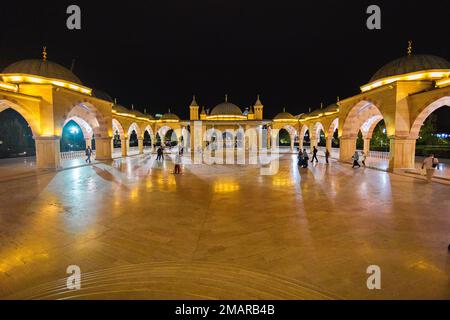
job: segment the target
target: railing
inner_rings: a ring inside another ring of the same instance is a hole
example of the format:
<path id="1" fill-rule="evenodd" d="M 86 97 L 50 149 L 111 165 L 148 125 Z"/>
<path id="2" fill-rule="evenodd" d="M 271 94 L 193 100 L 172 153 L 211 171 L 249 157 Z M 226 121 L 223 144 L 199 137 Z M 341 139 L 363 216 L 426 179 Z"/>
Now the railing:
<path id="1" fill-rule="evenodd" d="M 63 160 L 70 160 L 75 159 L 82 158 L 86 156 L 85 154 L 85 150 L 80 150 L 82 151 L 77 151 L 61 152 L 60 154 L 60 158 Z"/>
<path id="2" fill-rule="evenodd" d="M 383 160 L 389 160 L 390 154 L 390 152 L 374 151 L 369 151 L 368 157 L 371 158 Z"/>

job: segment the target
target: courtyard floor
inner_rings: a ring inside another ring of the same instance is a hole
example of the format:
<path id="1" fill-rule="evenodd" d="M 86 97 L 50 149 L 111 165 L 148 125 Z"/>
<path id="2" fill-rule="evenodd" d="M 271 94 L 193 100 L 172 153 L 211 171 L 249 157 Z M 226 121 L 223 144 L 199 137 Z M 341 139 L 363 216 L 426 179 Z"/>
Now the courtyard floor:
<path id="1" fill-rule="evenodd" d="M 298 171 L 295 155 L 281 154 L 279 172 L 274 175 L 260 175 L 259 165 L 185 165 L 183 175 L 172 175 L 173 163 L 169 155 L 163 163 L 154 162 L 155 155 L 146 154 L 55 172 L 51 172 L 0 183 L 0 298 L 29 298 L 62 299 L 66 298 L 227 299 L 449 299 L 450 253 L 446 250 L 450 240 L 450 186 L 436 183 L 427 184 L 422 180 L 366 168 L 352 170 L 350 165 L 334 162 L 329 165 L 320 164 Z M 70 264 L 81 267 L 81 291 L 66 290 L 67 268 Z M 377 264 L 381 269 L 381 290 L 368 290 L 366 268 Z"/>

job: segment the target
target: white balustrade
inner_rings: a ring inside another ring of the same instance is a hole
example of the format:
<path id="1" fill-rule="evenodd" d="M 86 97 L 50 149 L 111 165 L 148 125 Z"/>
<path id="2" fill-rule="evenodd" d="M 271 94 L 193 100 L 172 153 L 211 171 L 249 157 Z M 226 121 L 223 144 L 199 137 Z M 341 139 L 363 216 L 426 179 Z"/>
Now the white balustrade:
<path id="1" fill-rule="evenodd" d="M 75 159 L 82 158 L 86 156 L 85 154 L 85 150 L 80 150 L 82 151 L 76 151 L 60 152 L 60 158 L 63 160 L 70 160 Z"/>

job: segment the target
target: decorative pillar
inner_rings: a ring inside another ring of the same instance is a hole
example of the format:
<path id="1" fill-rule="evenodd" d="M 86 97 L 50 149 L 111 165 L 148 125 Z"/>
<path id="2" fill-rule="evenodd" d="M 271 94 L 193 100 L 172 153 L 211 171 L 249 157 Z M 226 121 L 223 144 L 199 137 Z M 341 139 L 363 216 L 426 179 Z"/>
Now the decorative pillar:
<path id="1" fill-rule="evenodd" d="M 393 171 L 394 169 L 405 168 L 415 168 L 415 153 L 416 139 L 410 139 L 399 137 L 394 137 L 390 139 L 390 148 L 389 167 L 389 171 Z"/>
<path id="2" fill-rule="evenodd" d="M 326 148 L 331 154 L 332 146 L 332 137 L 327 137 L 326 140 Z"/>
<path id="3" fill-rule="evenodd" d="M 89 146 L 92 150 L 92 139 L 88 138 L 85 138 L 85 140 L 86 150 Z"/>
<path id="4" fill-rule="evenodd" d="M 311 152 L 313 151 L 313 147 L 317 147 L 318 143 L 317 142 L 317 138 L 315 134 L 313 135 L 311 135 L 310 138 L 310 148 Z"/>
<path id="5" fill-rule="evenodd" d="M 124 138 L 121 138 L 121 147 L 122 157 L 126 157 L 128 154 L 128 139 L 126 137 L 122 137 Z"/>
<path id="6" fill-rule="evenodd" d="M 144 152 L 143 137 L 139 137 L 138 140 L 138 146 L 139 154 L 143 154 Z"/>
<path id="7" fill-rule="evenodd" d="M 294 142 L 295 136 L 290 135 L 290 151 L 293 152 L 294 150 Z"/>
<path id="8" fill-rule="evenodd" d="M 95 159 L 98 160 L 108 160 L 112 159 L 111 146 L 111 141 L 112 137 L 98 137 L 100 138 L 96 138 L 95 143 L 96 141 Z"/>
<path id="9" fill-rule="evenodd" d="M 36 163 L 38 168 L 56 168 L 60 167 L 60 136 L 41 136 L 39 137 L 35 137 L 36 157 Z"/>
<path id="10" fill-rule="evenodd" d="M 342 137 L 340 140 L 340 158 L 339 156 L 340 161 L 346 162 L 350 162 L 354 153 L 356 149 L 356 137 Z"/>
<path id="11" fill-rule="evenodd" d="M 370 150 L 370 141 L 371 139 L 366 137 L 365 139 L 364 137 L 364 145 L 363 150 L 366 155 L 368 155 Z"/>

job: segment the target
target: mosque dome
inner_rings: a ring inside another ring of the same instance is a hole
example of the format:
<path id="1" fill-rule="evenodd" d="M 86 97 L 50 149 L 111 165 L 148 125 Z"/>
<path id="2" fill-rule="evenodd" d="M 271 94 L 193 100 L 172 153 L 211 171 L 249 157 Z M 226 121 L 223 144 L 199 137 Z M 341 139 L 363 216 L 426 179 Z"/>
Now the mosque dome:
<path id="1" fill-rule="evenodd" d="M 409 55 L 399 58 L 388 63 L 379 69 L 372 77 L 369 82 L 372 82 L 383 78 L 425 70 L 442 69 L 450 69 L 450 62 L 443 58 L 436 56 L 432 55 L 418 54 L 412 54 L 414 55 Z"/>
<path id="2" fill-rule="evenodd" d="M 240 108 L 234 104 L 229 102 L 223 102 L 214 107 L 210 113 L 211 116 L 216 116 L 220 115 L 229 116 L 243 116 L 243 114 Z"/>
<path id="3" fill-rule="evenodd" d="M 291 114 L 291 113 L 283 111 L 283 112 L 277 114 L 274 118 L 274 120 L 280 120 L 278 121 L 284 120 L 288 120 L 288 121 L 292 120 L 296 120 L 298 119 Z"/>
<path id="4" fill-rule="evenodd" d="M 82 84 L 81 80 L 70 70 L 56 63 L 46 60 L 32 59 L 28 59 L 15 62 L 5 68 L 1 73 L 8 74 L 26 74 L 39 76 L 49 78 L 63 80 L 79 84 Z"/>
<path id="5" fill-rule="evenodd" d="M 161 118 L 161 120 L 178 121 L 181 119 L 175 114 L 169 112 L 164 114 L 163 114 Z"/>

